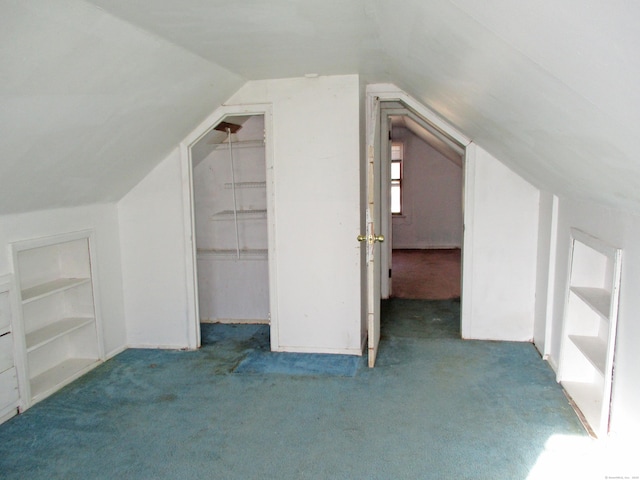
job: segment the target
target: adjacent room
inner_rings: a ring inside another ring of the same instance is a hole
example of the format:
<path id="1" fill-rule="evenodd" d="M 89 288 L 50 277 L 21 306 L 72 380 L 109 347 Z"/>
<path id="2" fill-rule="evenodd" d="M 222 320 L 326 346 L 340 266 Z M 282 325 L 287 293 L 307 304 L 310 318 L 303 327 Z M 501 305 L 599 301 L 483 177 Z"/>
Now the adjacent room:
<path id="1" fill-rule="evenodd" d="M 632 141 L 640 124 L 638 6 L 629 2 L 473 2 L 469 0 L 410 2 L 264 2 L 80 0 L 3 0 L 0 34 L 0 456 L 0 478 L 598 478 L 640 475 L 634 448 L 640 421 L 639 340 L 640 288 L 640 164 Z"/>

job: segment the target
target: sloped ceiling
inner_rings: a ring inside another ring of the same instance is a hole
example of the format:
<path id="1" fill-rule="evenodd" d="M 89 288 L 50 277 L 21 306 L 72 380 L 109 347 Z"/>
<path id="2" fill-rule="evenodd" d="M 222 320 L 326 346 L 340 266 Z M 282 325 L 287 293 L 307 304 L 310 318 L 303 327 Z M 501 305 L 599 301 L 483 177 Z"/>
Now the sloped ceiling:
<path id="1" fill-rule="evenodd" d="M 2 67 L 0 165 L 0 210 L 12 211 L 116 199 L 138 181 L 207 114 L 247 80 L 319 74 L 359 73 L 366 82 L 392 82 L 436 111 L 487 150 L 540 188 L 640 212 L 640 160 L 632 147 L 640 126 L 640 28 L 640 3 L 617 0 L 538 0 L 533 2 L 453 0 L 274 0 L 268 1 L 170 0 L 8 1 L 2 1 L 0 43 Z"/>

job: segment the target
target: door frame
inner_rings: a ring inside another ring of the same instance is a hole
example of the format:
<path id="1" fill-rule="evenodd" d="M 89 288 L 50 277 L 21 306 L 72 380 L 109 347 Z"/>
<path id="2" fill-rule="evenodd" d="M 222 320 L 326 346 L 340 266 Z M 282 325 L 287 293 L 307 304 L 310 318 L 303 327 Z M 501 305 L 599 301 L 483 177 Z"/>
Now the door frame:
<path id="1" fill-rule="evenodd" d="M 381 119 L 380 110 L 383 102 L 397 102 L 436 130 L 445 138 L 458 144 L 464 149 L 463 162 L 463 185 L 462 189 L 463 201 L 462 281 L 461 290 L 461 337 L 466 339 L 472 316 L 472 280 L 473 224 L 475 177 L 475 168 L 476 146 L 469 138 L 433 111 L 393 84 L 373 84 L 366 87 L 366 99 L 367 105 L 375 105 L 378 111 L 367 115 L 367 133 L 379 127 Z M 367 149 L 379 157 L 381 147 L 380 142 L 376 142 L 372 134 L 368 139 Z M 384 232 L 379 232 L 386 236 L 390 230 L 383 222 Z M 388 270 L 388 265 L 381 265 L 381 272 Z M 376 172 L 380 181 L 382 172 Z M 380 299 L 374 300 L 379 303 Z"/>
<path id="2" fill-rule="evenodd" d="M 189 348 L 199 348 L 201 344 L 198 291 L 196 238 L 195 237 L 195 211 L 191 147 L 225 118 L 229 116 L 247 116 L 260 115 L 264 116 L 267 218 L 268 255 L 270 341 L 272 350 L 277 350 L 279 346 L 278 313 L 277 305 L 276 244 L 274 177 L 274 161 L 272 135 L 273 129 L 272 104 L 245 104 L 243 105 L 223 105 L 217 109 L 180 143 L 180 152 L 183 193 L 183 222 L 185 246 L 185 264 L 187 312 L 187 336 Z"/>

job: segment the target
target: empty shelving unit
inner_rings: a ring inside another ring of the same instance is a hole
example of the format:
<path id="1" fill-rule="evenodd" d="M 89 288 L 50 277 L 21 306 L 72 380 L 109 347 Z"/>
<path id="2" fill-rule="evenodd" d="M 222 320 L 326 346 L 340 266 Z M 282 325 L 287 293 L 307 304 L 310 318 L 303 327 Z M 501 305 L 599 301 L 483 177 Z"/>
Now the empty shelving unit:
<path id="1" fill-rule="evenodd" d="M 261 115 L 231 117 L 223 126 L 233 124 L 237 133 L 213 131 L 209 137 L 205 136 L 192 152 L 197 255 L 198 291 L 200 317 L 203 322 L 247 323 L 265 323 L 269 321 L 269 292 L 267 210 L 267 191 L 264 134 L 264 117 Z"/>
<path id="2" fill-rule="evenodd" d="M 621 266 L 621 250 L 611 246 L 594 237 L 576 229 L 572 229 L 570 267 L 564 318 L 558 379 L 581 413 L 583 419 L 595 435 L 599 437 L 605 436 L 608 432 L 610 409 Z"/>
<path id="3" fill-rule="evenodd" d="M 23 339 L 20 343 L 23 351 L 18 353 L 23 361 L 25 378 L 23 389 L 26 407 L 41 400 L 94 367 L 104 360 L 102 337 L 96 306 L 91 254 L 92 232 L 79 232 L 52 237 L 30 240 L 13 244 L 14 267 L 19 299 L 19 318 Z"/>

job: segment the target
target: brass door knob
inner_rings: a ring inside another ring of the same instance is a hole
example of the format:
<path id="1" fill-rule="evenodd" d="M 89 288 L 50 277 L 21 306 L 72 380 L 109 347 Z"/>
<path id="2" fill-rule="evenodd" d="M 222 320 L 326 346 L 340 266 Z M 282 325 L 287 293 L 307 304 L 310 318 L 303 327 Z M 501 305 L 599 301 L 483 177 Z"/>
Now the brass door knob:
<path id="1" fill-rule="evenodd" d="M 374 241 L 382 243 L 385 240 L 384 235 L 374 235 Z"/>
<path id="2" fill-rule="evenodd" d="M 367 240 L 367 236 L 365 235 L 358 235 L 357 238 L 358 241 L 361 242 Z"/>

